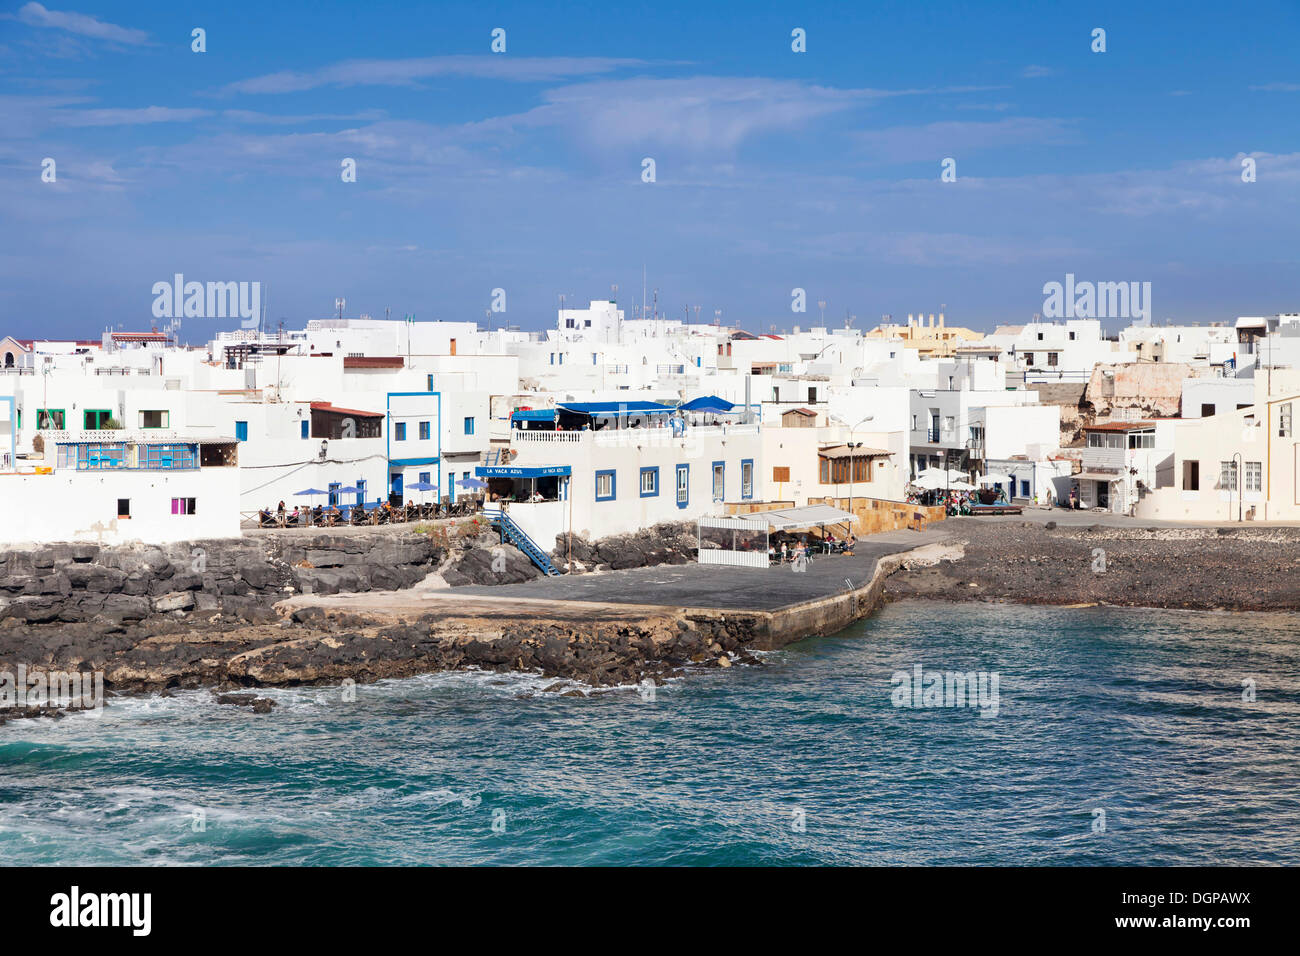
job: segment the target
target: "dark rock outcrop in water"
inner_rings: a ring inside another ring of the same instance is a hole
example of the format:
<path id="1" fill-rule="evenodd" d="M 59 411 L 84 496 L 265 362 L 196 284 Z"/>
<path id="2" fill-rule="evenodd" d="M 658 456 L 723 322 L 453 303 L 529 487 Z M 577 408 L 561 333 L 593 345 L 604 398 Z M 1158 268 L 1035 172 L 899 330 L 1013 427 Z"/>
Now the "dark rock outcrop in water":
<path id="1" fill-rule="evenodd" d="M 1300 528 L 1238 526 L 1221 528 L 1112 526 L 1050 527 L 1032 522 L 1001 522 L 970 518 L 949 520 L 944 527 L 952 544 L 960 548 L 961 557 L 931 565 L 915 564 L 888 577 L 885 586 L 887 599 L 923 598 L 965 601 L 1002 601 L 1053 605 L 1099 604 L 1201 610 L 1300 611 Z"/>

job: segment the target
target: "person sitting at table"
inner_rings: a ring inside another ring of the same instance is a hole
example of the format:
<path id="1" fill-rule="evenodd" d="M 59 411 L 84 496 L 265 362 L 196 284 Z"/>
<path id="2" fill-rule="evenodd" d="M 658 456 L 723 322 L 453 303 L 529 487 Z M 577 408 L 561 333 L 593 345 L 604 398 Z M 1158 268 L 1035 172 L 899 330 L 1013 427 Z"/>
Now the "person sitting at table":
<path id="1" fill-rule="evenodd" d="M 844 554 L 852 555 L 856 539 L 852 532 L 850 530 L 844 542 L 843 548 Z"/>
<path id="2" fill-rule="evenodd" d="M 368 518 L 367 514 L 362 503 L 358 503 L 352 510 L 352 524 L 361 524 Z"/>
<path id="3" fill-rule="evenodd" d="M 272 515 L 269 509 L 264 507 L 259 513 L 259 522 L 261 527 L 270 527 L 273 523 Z"/>
<path id="4" fill-rule="evenodd" d="M 313 525 L 320 525 L 322 522 L 323 510 L 321 505 L 317 504 L 312 510 L 311 515 L 311 521 Z"/>
<path id="5" fill-rule="evenodd" d="M 300 519 L 300 513 L 299 509 L 296 505 L 292 512 L 286 517 L 286 526 L 297 526 Z"/>

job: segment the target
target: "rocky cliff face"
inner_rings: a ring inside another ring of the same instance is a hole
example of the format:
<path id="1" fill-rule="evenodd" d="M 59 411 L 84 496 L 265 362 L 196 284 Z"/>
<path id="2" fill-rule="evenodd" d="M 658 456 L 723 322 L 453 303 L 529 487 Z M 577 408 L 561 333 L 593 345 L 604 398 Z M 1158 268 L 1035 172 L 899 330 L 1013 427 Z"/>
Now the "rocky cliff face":
<path id="1" fill-rule="evenodd" d="M 610 570 L 618 570 L 667 564 L 676 565 L 691 563 L 695 560 L 698 543 L 695 524 L 688 522 L 672 522 L 660 524 L 633 534 L 611 536 L 593 542 L 579 535 L 572 536 L 572 555 L 575 572 Z M 569 555 L 569 535 L 559 533 L 552 556 L 558 567 L 563 567 Z"/>

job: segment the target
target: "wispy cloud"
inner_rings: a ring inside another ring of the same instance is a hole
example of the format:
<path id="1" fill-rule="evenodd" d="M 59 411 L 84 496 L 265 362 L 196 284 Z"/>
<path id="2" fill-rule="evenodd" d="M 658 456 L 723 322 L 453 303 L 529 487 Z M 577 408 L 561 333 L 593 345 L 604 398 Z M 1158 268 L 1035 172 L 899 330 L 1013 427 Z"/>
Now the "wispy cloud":
<path id="1" fill-rule="evenodd" d="M 54 124 L 71 127 L 99 127 L 133 125 L 143 125 L 170 122 L 188 122 L 212 115 L 210 110 L 191 108 L 172 108 L 156 106 L 140 108 L 111 108 L 69 111 L 61 111 L 54 114 Z"/>
<path id="2" fill-rule="evenodd" d="M 1071 141 L 1078 136 L 1069 122 L 1063 119 L 1022 117 L 987 122 L 948 121 L 915 126 L 901 126 L 855 133 L 853 138 L 872 159 L 884 162 L 896 162 L 947 156 L 956 156 L 977 151 L 1026 144 L 1057 144 Z"/>
<path id="3" fill-rule="evenodd" d="M 1279 82 L 1270 83 L 1250 86 L 1249 89 L 1253 91 L 1280 92 L 1300 92 L 1300 83 Z"/>
<path id="4" fill-rule="evenodd" d="M 327 86 L 344 87 L 372 85 L 387 86 L 413 86 L 422 80 L 443 77 L 459 77 L 526 82 L 552 82 L 572 77 L 608 73 L 620 68 L 646 65 L 643 60 L 600 57 L 510 57 L 490 55 L 458 55 L 390 60 L 386 59 L 367 59 L 349 60 L 311 71 L 281 71 L 231 83 L 221 88 L 220 93 L 277 94 L 305 91 Z"/>
<path id="5" fill-rule="evenodd" d="M 51 10 L 36 2 L 28 2 L 18 10 L 14 18 L 30 26 L 57 29 L 83 37 L 130 45 L 146 45 L 149 41 L 148 33 L 142 30 L 119 26 L 82 13 Z"/>
<path id="6" fill-rule="evenodd" d="M 1055 75 L 1060 71 L 1047 66 L 1034 64 L 1025 67 L 1020 74 L 1022 78 L 1041 78 Z"/>

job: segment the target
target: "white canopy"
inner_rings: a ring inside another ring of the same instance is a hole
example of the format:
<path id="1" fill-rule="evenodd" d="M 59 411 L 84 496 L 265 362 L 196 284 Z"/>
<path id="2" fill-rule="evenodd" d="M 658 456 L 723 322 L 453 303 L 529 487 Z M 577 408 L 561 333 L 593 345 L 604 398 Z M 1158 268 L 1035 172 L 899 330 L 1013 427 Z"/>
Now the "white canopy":
<path id="1" fill-rule="evenodd" d="M 980 477 L 977 482 L 982 485 L 1003 484 L 1011 482 L 1014 480 L 1010 475 L 995 473 L 991 473 Z"/>
<path id="2" fill-rule="evenodd" d="M 977 487 L 965 481 L 954 481 L 948 486 L 950 490 L 957 491 L 973 491 Z"/>
<path id="3" fill-rule="evenodd" d="M 827 505 L 810 505 L 799 507 L 769 511 L 753 512 L 743 517 L 750 519 L 764 519 L 770 528 L 778 531 L 817 525 L 843 523 L 856 520 L 856 516 L 849 512 Z"/>

